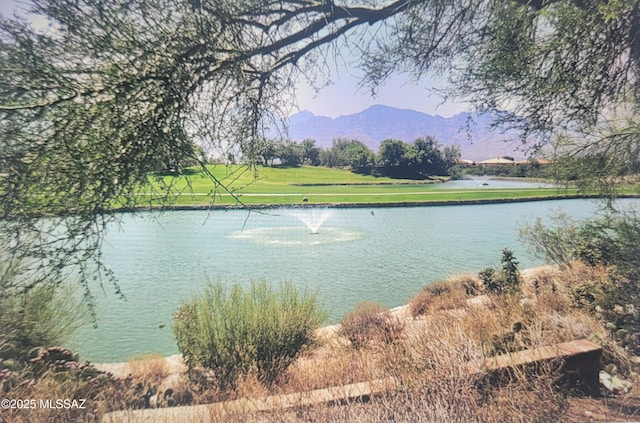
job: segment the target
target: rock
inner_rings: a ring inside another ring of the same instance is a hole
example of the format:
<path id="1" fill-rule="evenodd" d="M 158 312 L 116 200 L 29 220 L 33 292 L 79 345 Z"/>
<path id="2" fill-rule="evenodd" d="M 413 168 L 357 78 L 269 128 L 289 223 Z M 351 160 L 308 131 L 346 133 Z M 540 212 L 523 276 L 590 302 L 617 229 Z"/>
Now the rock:
<path id="1" fill-rule="evenodd" d="M 149 407 L 153 408 L 157 408 L 158 406 L 158 399 L 157 395 L 152 395 L 149 399 L 148 404 L 149 402 Z"/>
<path id="2" fill-rule="evenodd" d="M 599 376 L 599 381 L 609 392 L 617 394 L 624 393 L 628 393 L 632 389 L 633 385 L 632 383 L 617 376 L 618 375 L 613 375 L 613 376 L 605 371 L 600 371 Z"/>

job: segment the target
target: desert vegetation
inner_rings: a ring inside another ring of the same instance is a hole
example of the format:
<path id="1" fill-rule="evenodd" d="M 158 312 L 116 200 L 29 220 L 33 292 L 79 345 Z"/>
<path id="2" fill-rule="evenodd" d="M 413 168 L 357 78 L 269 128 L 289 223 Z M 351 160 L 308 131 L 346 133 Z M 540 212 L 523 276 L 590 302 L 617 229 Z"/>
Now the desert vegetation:
<path id="1" fill-rule="evenodd" d="M 237 284 L 228 289 L 220 282 L 211 285 L 202 296 L 182 305 L 175 315 L 174 331 L 180 351 L 192 377 L 197 377 L 204 383 L 223 388 L 234 387 L 240 377 L 252 374 L 261 382 L 271 385 L 291 365 L 304 349 L 312 343 L 312 331 L 318 327 L 324 318 L 314 296 L 300 291 L 288 282 L 276 291 L 264 281 L 255 281 L 247 291 Z"/>
<path id="2" fill-rule="evenodd" d="M 2 266 L 0 270 L 0 358 L 0 394 L 7 403 L 0 414 L 0 422 L 96 421 L 103 413 L 124 407 L 139 408 L 147 406 L 153 387 L 149 384 L 131 377 L 119 378 L 99 370 L 87 362 L 81 363 L 76 353 L 60 346 L 67 343 L 74 330 L 88 318 L 88 312 L 70 287 L 39 286 L 29 290 L 25 289 L 29 281 L 18 277 L 19 273 L 9 266 Z M 47 403 L 48 400 L 68 400 L 60 404 Z"/>
<path id="3" fill-rule="evenodd" d="M 637 362 L 626 338 L 621 338 L 604 316 L 581 297 L 585 284 L 600 284 L 611 272 L 605 266 L 576 258 L 562 267 L 556 265 L 521 271 L 512 252 L 505 248 L 492 275 L 492 283 L 483 283 L 486 269 L 476 275 L 462 275 L 426 286 L 404 307 L 390 311 L 374 303 L 360 303 L 344 317 L 341 324 L 316 331 L 313 346 L 306 349 L 271 381 L 266 383 L 255 370 L 238 376 L 235 384 L 224 389 L 198 389 L 196 381 L 185 381 L 194 393 L 194 403 L 244 398 L 245 409 L 229 408 L 229 414 L 219 415 L 220 409 L 212 409 L 201 421 L 408 421 L 487 421 L 494 422 L 539 421 L 544 422 L 619 419 L 639 414 Z M 493 357 L 554 345 L 578 339 L 586 339 L 603 347 L 601 383 L 595 394 L 591 387 L 564 377 L 561 359 L 542 362 L 535 366 L 512 368 L 497 378 L 489 373 L 473 370 L 476 364 Z M 325 388 L 341 392 L 338 387 L 366 381 L 384 384 L 387 388 L 359 401 L 292 408 L 275 408 L 264 414 L 251 411 L 251 403 L 259 404 L 263 398 L 296 393 L 315 395 L 312 391 Z M 625 308 L 601 305 L 598 310 L 613 309 L 625 315 Z"/>
<path id="4" fill-rule="evenodd" d="M 135 379 L 144 381 L 159 382 L 169 375 L 169 370 L 166 358 L 159 354 L 151 353 L 149 354 L 135 355 L 131 357 L 127 361 L 131 376 Z"/>
<path id="5" fill-rule="evenodd" d="M 398 381 L 398 387 L 365 403 L 334 407 L 316 407 L 253 418 L 257 420 L 531 421 L 583 420 L 594 416 L 570 414 L 575 393 L 559 385 L 554 364 L 514 375 L 507 385 L 487 383 L 483 375 L 467 372 L 466 363 L 505 352 L 585 336 L 605 347 L 603 385 L 613 392 L 637 389 L 637 384 L 612 383 L 615 378 L 634 382 L 638 349 L 638 218 L 609 216 L 594 222 L 540 232 L 562 242 L 563 252 L 543 245 L 538 251 L 562 258 L 561 269 L 529 282 L 504 265 L 483 272 L 479 283 L 487 292 L 467 299 L 456 289 L 426 292 L 399 337 L 366 336 L 366 342 L 350 341 L 338 334 L 325 337 L 325 344 L 283 355 L 286 366 L 272 367 L 238 347 L 259 345 L 249 332 L 239 333 L 224 354 L 250 356 L 232 380 L 209 389 L 193 381 L 160 392 L 155 383 L 114 378 L 78 361 L 73 352 L 54 346 L 60 309 L 50 306 L 54 291 L 38 291 L 40 285 L 56 289 L 74 273 L 90 308 L 93 282 L 110 275 L 100 259 L 106 225 L 119 219 L 113 209 L 185 203 L 191 181 L 148 177 L 160 169 L 174 171 L 196 162 L 209 182 L 201 205 L 226 200 L 233 205 L 290 203 L 277 194 L 256 199 L 231 187 L 234 176 L 222 182 L 205 166 L 199 144 L 227 158 L 229 154 L 246 156 L 253 170 L 258 162 L 256 150 L 266 131 L 290 112 L 296 85 L 303 79 L 318 89 L 328 81 L 324 76 L 346 44 L 350 49 L 350 63 L 362 70 L 361 86 L 374 93 L 399 70 L 419 81 L 432 73 L 446 81 L 445 97 L 470 104 L 477 112 L 494 112 L 496 124 L 518 131 L 521 140 L 534 151 L 546 147 L 569 163 L 560 179 L 580 180 L 578 185 L 612 196 L 619 182 L 639 172 L 640 54 L 639 1 L 458 1 L 394 0 L 390 2 L 224 1 L 159 0 L 115 2 L 32 0 L 22 13 L 0 17 L 0 81 L 0 239 L 2 259 L 22 260 L 26 268 L 17 274 L 18 284 L 0 287 L 2 388 L 5 398 L 86 396 L 94 411 L 37 409 L 2 411 L 1 420 L 46 421 L 91 420 L 110 409 L 148 407 L 152 403 L 181 404 L 292 391 L 298 386 L 384 378 Z M 198 326 L 180 342 L 189 351 L 217 352 L 217 340 Z M 353 320 L 357 334 L 386 312 L 357 312 L 367 318 Z M 199 354 L 184 353 L 189 367 L 216 366 Z M 361 202 L 376 202 L 380 187 L 363 187 Z M 550 193 L 501 193 L 499 198 L 554 195 Z M 199 318 L 196 300 L 180 312 Z M 619 409 L 633 415 L 638 409 L 625 398 Z M 327 376 L 309 381 L 318 369 L 326 369 Z M 107 277 L 115 294 L 121 294 L 115 279 Z M 399 201 L 425 201 L 410 193 Z M 489 197 L 476 192 L 458 201 Z M 326 201 L 343 202 L 353 196 L 335 196 Z M 381 164 L 394 174 L 393 160 Z M 437 172 L 420 168 L 418 177 Z M 335 363 L 340 373 L 333 374 L 328 364 Z M 252 415 L 238 415 L 236 420 L 251 420 Z M 285 348 L 300 343 L 286 339 Z"/>
<path id="6" fill-rule="evenodd" d="M 353 347 L 357 349 L 365 347 L 370 343 L 376 343 L 391 344 L 399 339 L 403 331 L 405 324 L 403 320 L 393 315 L 390 311 L 375 303 L 358 303 L 353 311 L 347 313 L 342 320 L 340 327 L 339 334 L 347 339 Z"/>
<path id="7" fill-rule="evenodd" d="M 6 398 L 44 397 L 87 398 L 88 409 L 11 410 L 2 417 L 9 421 L 93 421 L 109 411 L 208 403 L 241 399 L 248 405 L 270 396 L 309 392 L 361 382 L 382 381 L 388 387 L 361 401 L 272 410 L 265 413 L 234 409 L 232 414 L 209 414 L 200 421 L 444 421 L 579 421 L 605 410 L 607 416 L 625 417 L 639 413 L 637 367 L 631 345 L 635 338 L 620 336 L 620 328 L 611 326 L 612 313 L 628 314 L 627 304 L 607 304 L 606 299 L 620 301 L 620 297 L 598 295 L 598 289 L 585 290 L 585 284 L 599 286 L 611 276 L 611 269 L 601 264 L 575 258 L 562 267 L 556 265 L 521 272 L 511 251 L 504 250 L 491 276 L 508 288 L 496 289 L 482 282 L 482 275 L 463 275 L 428 285 L 404 307 L 390 311 L 372 302 L 359 304 L 336 326 L 317 329 L 323 318 L 312 294 L 295 291 L 285 283 L 277 290 L 262 281 L 254 282 L 247 288 L 225 288 L 214 282 L 203 295 L 185 303 L 176 313 L 174 328 L 187 370 L 185 374 L 169 381 L 165 360 L 159 356 L 132 357 L 127 375 L 113 376 L 79 360 L 71 351 L 56 347 L 35 349 L 32 357 L 0 375 L 3 392 Z M 594 398 L 579 384 L 570 384 L 560 376 L 561 360 L 548 362 L 538 366 L 512 369 L 506 377 L 498 380 L 481 371 L 472 371 L 475 365 L 491 357 L 585 338 L 603 347 L 603 375 L 618 383 L 601 386 L 602 398 Z M 585 292 L 593 293 L 599 304 L 584 301 Z M 127 415 L 110 414 L 112 421 L 129 421 Z M 620 279 L 601 286 L 610 293 Z M 509 280 L 518 287 L 511 290 Z"/>
<path id="8" fill-rule="evenodd" d="M 240 375 L 232 388 L 203 390 L 187 380 L 182 381 L 194 392 L 194 403 L 238 399 L 243 398 L 245 409 L 234 408 L 229 404 L 228 414 L 214 409 L 193 421 L 420 421 L 487 421 L 491 422 L 604 420 L 615 417 L 620 418 L 638 413 L 637 368 L 627 350 L 614 337 L 600 318 L 575 300 L 575 292 L 584 281 L 600 279 L 607 271 L 578 261 L 561 270 L 553 266 L 521 272 L 520 289 L 491 292 L 484 289 L 478 276 L 467 275 L 453 278 L 428 286 L 405 307 L 389 311 L 371 302 L 357 305 L 338 326 L 316 331 L 314 347 L 307 349 L 271 383 L 263 383 L 254 371 Z M 602 397 L 594 397 L 583 385 L 569 382 L 561 376 L 562 360 L 545 362 L 534 367 L 514 368 L 497 380 L 483 372 L 471 371 L 473 365 L 491 357 L 585 338 L 603 346 L 603 372 L 615 373 L 615 377 L 628 382 L 610 390 L 601 386 Z M 306 392 L 312 398 L 312 391 L 327 388 L 340 392 L 339 386 L 366 381 L 386 382 L 388 389 L 360 401 L 291 408 L 276 409 L 256 414 L 250 407 L 268 397 Z"/>

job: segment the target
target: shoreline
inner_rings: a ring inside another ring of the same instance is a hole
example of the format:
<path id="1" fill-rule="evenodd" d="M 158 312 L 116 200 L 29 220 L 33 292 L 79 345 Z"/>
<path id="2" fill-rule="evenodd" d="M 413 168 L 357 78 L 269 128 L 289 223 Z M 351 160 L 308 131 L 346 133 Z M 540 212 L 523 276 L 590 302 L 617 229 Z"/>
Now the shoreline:
<path id="1" fill-rule="evenodd" d="M 95 363 L 90 361 L 91 364 L 99 370 L 108 372 L 118 377 L 126 377 L 131 373 L 129 363 L 129 361 L 121 362 L 111 362 Z M 162 357 L 166 360 L 167 366 L 171 369 L 170 374 L 180 373 L 187 370 L 182 360 L 182 354 L 179 353 L 166 356 L 159 355 L 158 358 Z M 316 337 L 325 341 L 331 340 L 336 334 L 340 327 L 340 323 L 335 324 L 325 325 L 319 327 L 314 331 Z M 520 270 L 521 275 L 525 280 L 529 279 L 539 272 L 557 268 L 553 265 L 545 264 Z M 410 303 L 405 304 L 389 308 L 387 309 L 395 316 L 402 319 L 413 319 L 410 312 Z M 486 294 L 480 294 L 474 298 L 486 296 Z M 478 300 L 478 304 L 484 301 Z"/>
<path id="2" fill-rule="evenodd" d="M 99 370 L 110 373 L 118 377 L 124 378 L 131 374 L 130 361 L 118 362 L 107 362 L 95 363 L 89 360 L 90 363 Z M 178 353 L 166 356 L 158 355 L 157 359 L 163 357 L 166 361 L 167 365 L 170 369 L 169 374 L 181 373 L 187 370 L 182 360 L 182 354 Z M 314 330 L 316 338 L 328 340 L 335 336 L 340 327 L 340 323 L 330 324 L 321 326 Z M 393 307 L 388 309 L 392 314 L 400 318 L 411 318 L 408 304 Z M 140 355 L 142 358 L 145 354 Z"/>
<path id="3" fill-rule="evenodd" d="M 447 200 L 400 202 L 386 202 L 364 203 L 359 202 L 349 203 L 311 203 L 265 204 L 226 204 L 154 206 L 122 208 L 106 211 L 107 214 L 124 213 L 132 213 L 144 211 L 178 211 L 201 210 L 211 211 L 216 210 L 269 210 L 273 209 L 336 208 L 385 208 L 408 207 L 454 206 L 500 204 L 562 200 L 581 199 L 604 199 L 604 196 L 595 194 L 569 194 L 563 195 L 511 198 L 464 200 Z M 640 194 L 621 194 L 616 196 L 617 199 L 640 198 Z"/>

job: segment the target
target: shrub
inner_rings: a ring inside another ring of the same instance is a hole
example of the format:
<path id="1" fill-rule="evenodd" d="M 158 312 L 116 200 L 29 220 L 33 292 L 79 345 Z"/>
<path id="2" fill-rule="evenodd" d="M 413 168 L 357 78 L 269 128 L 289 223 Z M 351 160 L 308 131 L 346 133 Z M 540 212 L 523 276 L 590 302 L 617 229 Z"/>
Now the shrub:
<path id="1" fill-rule="evenodd" d="M 531 251 L 538 257 L 543 259 L 549 263 L 570 267 L 572 262 L 576 257 L 576 246 L 578 242 L 578 230 L 577 223 L 566 214 L 558 212 L 550 217 L 554 221 L 555 227 L 548 227 L 543 224 L 539 217 L 532 225 L 526 225 L 520 229 L 519 235 L 521 239 L 527 242 Z"/>
<path id="2" fill-rule="evenodd" d="M 611 332 L 618 343 L 626 348 L 636 352 L 640 351 L 640 338 L 637 334 L 640 326 L 640 296 L 637 286 L 640 279 L 640 214 L 632 209 L 615 212 L 609 211 L 598 217 L 577 222 L 554 218 L 559 225 L 557 229 L 548 229 L 538 223 L 536 228 L 543 233 L 557 234 L 556 238 L 544 237 L 532 237 L 530 232 L 527 237 L 537 250 L 546 252 L 546 258 L 554 262 L 555 255 L 547 252 L 556 250 L 558 244 L 562 244 L 563 256 L 577 260 L 594 269 L 603 269 L 605 276 L 585 279 L 572 289 L 574 304 L 600 316 L 605 320 L 606 326 Z"/>
<path id="3" fill-rule="evenodd" d="M 29 356 L 31 350 L 42 347 L 46 348 L 64 344 L 78 327 L 86 320 L 86 310 L 74 294 L 74 290 L 67 286 L 39 285 L 29 288 L 29 282 L 19 280 L 18 272 L 9 271 L 10 266 L 0 266 L 0 335 L 0 367 L 5 366 L 7 361 L 23 363 L 34 357 Z"/>
<path id="4" fill-rule="evenodd" d="M 604 320 L 605 326 L 619 345 L 636 353 L 640 352 L 640 313 L 639 309 L 640 303 L 637 291 L 637 285 L 620 273 L 616 267 L 610 267 L 607 272 L 598 279 L 588 280 L 572 289 L 573 301 L 575 305 L 599 316 Z"/>
<path id="5" fill-rule="evenodd" d="M 315 296 L 300 291 L 289 283 L 283 284 L 280 290 L 275 290 L 264 281 L 252 282 L 250 289 L 246 291 L 236 284 L 227 289 L 221 282 L 210 284 L 203 296 L 184 303 L 175 314 L 173 328 L 179 349 L 190 371 L 198 367 L 210 370 L 222 388 L 233 387 L 240 376 L 255 373 L 260 382 L 271 383 L 296 359 L 303 349 L 312 343 L 312 332 L 324 320 L 324 314 L 319 308 Z"/>
<path id="6" fill-rule="evenodd" d="M 410 300 L 409 307 L 412 317 L 415 317 L 426 314 L 429 310 L 433 308 L 434 300 L 438 297 L 436 293 L 431 289 L 431 284 L 420 291 Z"/>
<path id="7" fill-rule="evenodd" d="M 522 284 L 522 279 L 518 267 L 519 263 L 510 249 L 505 248 L 502 252 L 502 257 L 501 259 L 502 267 L 499 272 L 492 268 L 486 268 L 481 271 L 478 276 L 482 283 L 487 293 L 496 295 L 511 294 L 518 292 Z"/>
<path id="8" fill-rule="evenodd" d="M 463 290 L 467 296 L 475 296 L 481 294 L 481 287 L 478 280 L 473 276 L 464 274 L 453 278 L 449 281 L 453 284 Z"/>
<path id="9" fill-rule="evenodd" d="M 399 338 L 404 328 L 404 323 L 396 317 L 387 309 L 376 303 L 365 303 L 357 303 L 354 310 L 345 315 L 341 323 L 340 334 L 348 339 L 355 348 L 360 348 L 371 342 L 380 342 L 388 344 L 393 342 Z"/>
<path id="10" fill-rule="evenodd" d="M 496 269 L 488 267 L 479 272 L 478 276 L 486 292 L 492 294 L 501 294 L 503 291 L 503 286 L 501 278 L 496 273 Z"/>
<path id="11" fill-rule="evenodd" d="M 87 362 L 81 363 L 77 361 L 77 354 L 58 346 L 39 350 L 37 355 L 19 370 L 13 371 L 5 369 L 0 371 L 0 390 L 2 397 L 10 400 L 27 401 L 31 399 L 30 407 L 3 410 L 0 418 L 1 422 L 97 422 L 104 413 L 120 409 L 135 409 L 149 407 L 149 399 L 157 391 L 157 387 L 147 384 L 139 383 L 128 377 L 123 379 L 101 371 Z M 59 407 L 53 403 L 54 407 L 40 407 L 41 401 L 53 400 L 62 399 L 76 402 Z"/>

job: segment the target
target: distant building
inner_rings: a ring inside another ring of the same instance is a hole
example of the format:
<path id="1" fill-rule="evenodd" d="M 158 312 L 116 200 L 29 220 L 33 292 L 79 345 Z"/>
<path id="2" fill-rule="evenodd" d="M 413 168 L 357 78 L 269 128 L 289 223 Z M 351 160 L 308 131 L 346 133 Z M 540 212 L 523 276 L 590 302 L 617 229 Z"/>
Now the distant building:
<path id="1" fill-rule="evenodd" d="M 496 158 L 493 158 L 478 162 L 477 163 L 477 164 L 482 165 L 516 165 L 517 163 L 516 161 L 510 158 L 500 157 Z"/>
<path id="2" fill-rule="evenodd" d="M 523 160 L 517 161 L 510 157 L 500 157 L 492 158 L 477 162 L 472 160 L 466 159 L 459 159 L 455 162 L 460 165 L 467 166 L 483 165 L 487 166 L 496 165 L 526 165 L 535 163 L 542 166 L 552 164 L 553 162 L 552 160 L 540 158 L 534 158 Z"/>
<path id="3" fill-rule="evenodd" d="M 468 166 L 472 166 L 476 164 L 476 162 L 472 160 L 464 159 L 461 158 L 456 160 L 456 164 L 458 164 Z"/>

